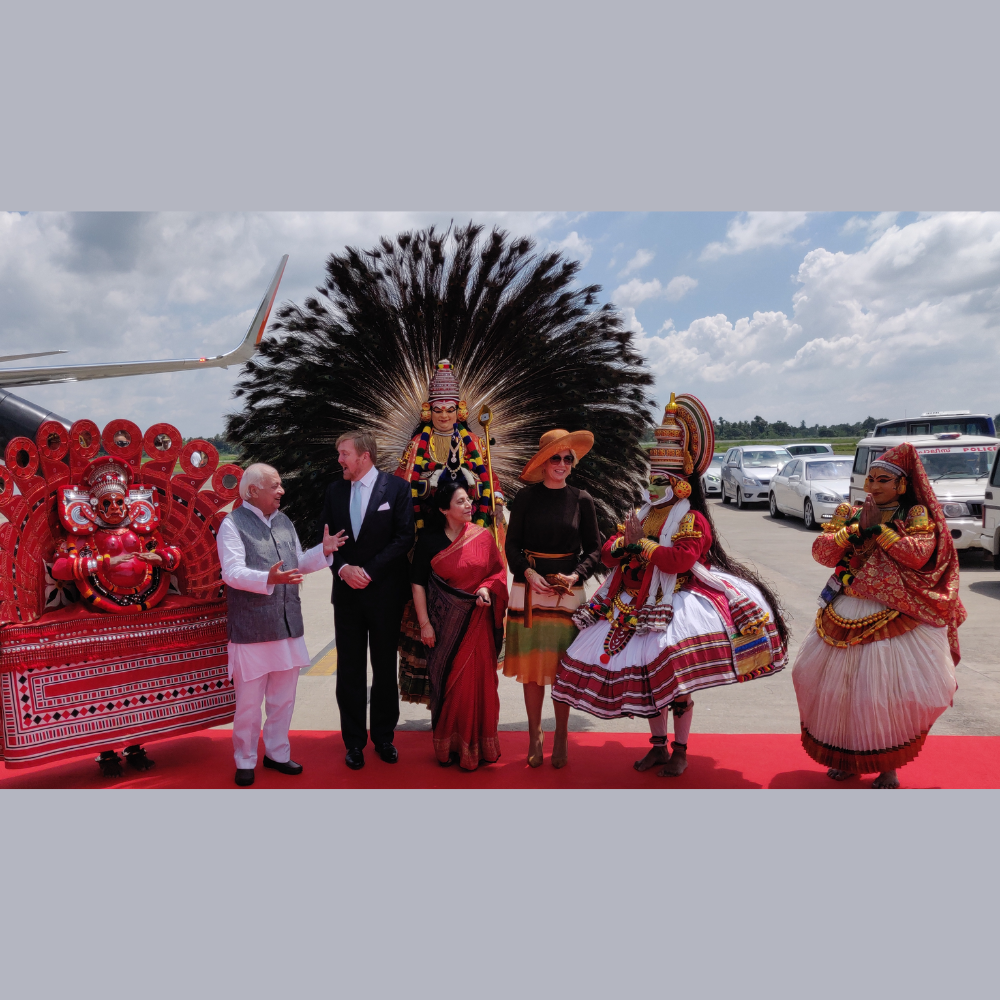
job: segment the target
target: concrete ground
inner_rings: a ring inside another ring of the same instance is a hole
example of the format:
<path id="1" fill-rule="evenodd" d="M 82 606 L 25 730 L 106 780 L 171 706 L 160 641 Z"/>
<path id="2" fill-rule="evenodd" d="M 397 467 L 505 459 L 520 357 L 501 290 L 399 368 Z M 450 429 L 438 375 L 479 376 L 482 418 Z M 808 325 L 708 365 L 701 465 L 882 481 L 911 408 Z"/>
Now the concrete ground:
<path id="1" fill-rule="evenodd" d="M 712 500 L 711 512 L 728 552 L 753 565 L 783 599 L 792 633 L 791 650 L 792 659 L 815 618 L 818 595 L 829 576 L 829 570 L 812 561 L 810 549 L 814 536 L 795 518 L 772 521 L 764 507 L 742 510 Z M 1000 576 L 976 549 L 961 555 L 961 596 L 970 616 L 959 632 L 963 658 L 957 669 L 959 687 L 953 706 L 937 721 L 933 732 L 943 734 L 1000 735 Z M 799 723 L 790 667 L 775 675 L 750 682 L 697 692 L 692 732 L 729 733 L 797 733 Z M 335 655 L 329 574 L 322 572 L 307 577 L 302 590 L 306 642 L 314 665 L 301 675 L 292 729 L 340 729 L 335 694 Z M 520 684 L 500 675 L 500 729 L 526 730 L 526 718 Z M 649 732 L 645 720 L 604 721 L 572 710 L 569 728 L 577 730 Z M 401 704 L 400 730 L 430 730 L 429 712 L 423 705 Z M 543 725 L 546 730 L 555 729 L 551 701 L 547 700 Z"/>

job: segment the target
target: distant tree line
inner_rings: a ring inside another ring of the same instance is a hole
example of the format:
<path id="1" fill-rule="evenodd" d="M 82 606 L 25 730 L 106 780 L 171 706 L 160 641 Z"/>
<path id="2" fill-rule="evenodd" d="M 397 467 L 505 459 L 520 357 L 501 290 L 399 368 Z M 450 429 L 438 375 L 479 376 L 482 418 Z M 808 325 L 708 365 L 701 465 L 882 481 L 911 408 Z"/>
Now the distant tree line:
<path id="1" fill-rule="evenodd" d="M 217 449 L 220 454 L 240 455 L 240 450 L 239 446 L 229 441 L 221 433 L 213 436 L 201 436 L 198 440 L 203 440 L 211 444 Z M 184 438 L 184 444 L 186 444 L 195 438 Z"/>
<path id="2" fill-rule="evenodd" d="M 769 422 L 759 415 L 748 421 L 729 421 L 721 417 L 714 422 L 715 436 L 721 440 L 733 440 L 779 438 L 803 438 L 864 437 L 875 428 L 876 424 L 888 418 L 876 418 L 869 416 L 863 421 L 855 423 L 841 423 L 829 425 L 814 424 L 808 427 L 803 419 L 798 426 L 782 421 Z"/>

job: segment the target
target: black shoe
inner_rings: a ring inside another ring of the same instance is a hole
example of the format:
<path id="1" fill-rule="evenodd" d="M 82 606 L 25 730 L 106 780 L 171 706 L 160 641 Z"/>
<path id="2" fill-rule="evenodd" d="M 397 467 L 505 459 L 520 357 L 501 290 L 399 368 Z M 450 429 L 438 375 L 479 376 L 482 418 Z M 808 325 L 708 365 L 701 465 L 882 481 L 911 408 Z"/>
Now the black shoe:
<path id="1" fill-rule="evenodd" d="M 145 750 L 139 744 L 124 748 L 124 756 L 125 760 L 129 766 L 138 771 L 145 771 L 151 768 L 155 765 L 155 761 L 148 757 Z"/>
<path id="2" fill-rule="evenodd" d="M 393 764 L 398 761 L 398 751 L 391 742 L 387 742 L 373 746 L 375 750 L 383 762 Z"/>
<path id="3" fill-rule="evenodd" d="M 235 784 L 242 787 L 249 786 L 254 783 L 255 774 L 253 769 L 238 768 L 235 773 Z"/>
<path id="4" fill-rule="evenodd" d="M 286 762 L 277 762 L 264 755 L 263 760 L 263 767 L 275 769 L 284 774 L 291 775 L 297 775 L 302 773 L 303 769 L 302 765 L 290 760 Z"/>
<path id="5" fill-rule="evenodd" d="M 102 776 L 108 778 L 115 778 L 123 776 L 123 770 L 120 756 L 114 751 L 103 751 L 97 759 L 101 772 Z"/>
<path id="6" fill-rule="evenodd" d="M 364 766 L 365 762 L 363 752 L 361 748 L 352 748 L 347 751 L 345 759 L 347 766 L 354 770 L 359 770 Z"/>

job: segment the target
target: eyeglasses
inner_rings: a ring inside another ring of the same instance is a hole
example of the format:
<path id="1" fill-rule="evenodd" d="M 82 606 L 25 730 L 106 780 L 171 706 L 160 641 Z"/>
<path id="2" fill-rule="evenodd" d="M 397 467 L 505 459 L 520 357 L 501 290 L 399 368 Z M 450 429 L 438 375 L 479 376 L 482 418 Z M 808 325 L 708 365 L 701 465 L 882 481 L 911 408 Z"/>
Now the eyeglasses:
<path id="1" fill-rule="evenodd" d="M 549 458 L 549 463 L 555 465 L 559 464 L 572 465 L 573 461 L 573 456 L 569 454 L 567 455 L 554 455 Z"/>

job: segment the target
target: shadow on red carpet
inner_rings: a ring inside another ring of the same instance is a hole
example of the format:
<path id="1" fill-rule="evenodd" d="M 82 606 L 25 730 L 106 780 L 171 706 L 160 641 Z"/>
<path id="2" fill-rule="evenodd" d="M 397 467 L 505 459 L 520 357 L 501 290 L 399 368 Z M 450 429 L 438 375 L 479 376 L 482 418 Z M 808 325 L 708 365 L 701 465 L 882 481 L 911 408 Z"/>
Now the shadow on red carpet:
<path id="1" fill-rule="evenodd" d="M 663 789 L 674 788 L 820 788 L 840 790 L 870 786 L 874 775 L 834 783 L 805 753 L 796 734 L 692 734 L 688 770 L 679 778 L 659 778 L 655 768 L 640 774 L 631 765 L 649 750 L 648 737 L 641 733 L 570 733 L 570 763 L 559 771 L 550 766 L 551 734 L 547 734 L 545 763 L 535 770 L 526 765 L 527 733 L 501 731 L 501 760 L 472 772 L 440 767 L 433 756 L 429 732 L 397 732 L 395 741 L 401 757 L 396 765 L 385 764 L 368 747 L 365 768 L 355 772 L 346 767 L 340 732 L 292 732 L 292 757 L 305 767 L 301 776 L 286 776 L 257 764 L 254 789 L 428 788 Z M 230 789 L 236 794 L 250 791 L 235 787 L 231 737 L 229 730 L 209 730 L 146 745 L 157 766 L 144 774 L 129 771 L 120 779 L 103 779 L 92 755 L 36 767 L 2 772 L 0 788 L 67 788 Z M 899 771 L 902 788 L 1000 788 L 1000 737 L 931 735 L 918 759 Z"/>

